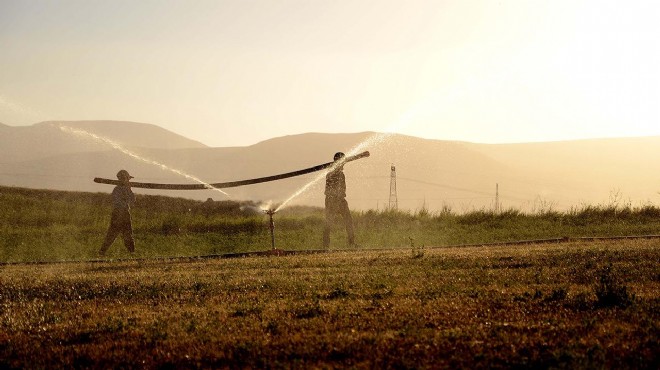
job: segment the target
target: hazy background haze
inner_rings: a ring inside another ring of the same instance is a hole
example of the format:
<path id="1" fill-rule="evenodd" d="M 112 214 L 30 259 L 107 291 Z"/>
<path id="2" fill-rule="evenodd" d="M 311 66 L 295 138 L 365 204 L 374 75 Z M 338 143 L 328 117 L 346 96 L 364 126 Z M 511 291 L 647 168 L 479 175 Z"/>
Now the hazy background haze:
<path id="1" fill-rule="evenodd" d="M 0 122 L 14 126 L 50 120 L 115 120 L 153 123 L 210 146 L 245 146 L 274 137 L 309 132 L 393 131 L 429 139 L 458 140 L 486 143 L 546 141 L 587 138 L 660 135 L 660 87 L 659 3 L 652 1 L 573 0 L 569 1 L 412 1 L 230 0 L 204 1 L 31 1 L 5 0 L 0 3 Z"/>

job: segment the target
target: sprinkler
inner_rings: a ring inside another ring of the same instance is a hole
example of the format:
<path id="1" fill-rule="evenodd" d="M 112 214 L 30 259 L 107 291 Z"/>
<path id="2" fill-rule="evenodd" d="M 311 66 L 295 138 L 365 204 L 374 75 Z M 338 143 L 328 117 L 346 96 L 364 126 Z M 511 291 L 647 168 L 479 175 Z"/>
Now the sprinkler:
<path id="1" fill-rule="evenodd" d="M 274 224 L 273 215 L 276 213 L 274 209 L 270 209 L 262 211 L 269 216 L 269 225 L 271 236 L 272 251 L 276 251 L 275 245 L 274 230 Z"/>

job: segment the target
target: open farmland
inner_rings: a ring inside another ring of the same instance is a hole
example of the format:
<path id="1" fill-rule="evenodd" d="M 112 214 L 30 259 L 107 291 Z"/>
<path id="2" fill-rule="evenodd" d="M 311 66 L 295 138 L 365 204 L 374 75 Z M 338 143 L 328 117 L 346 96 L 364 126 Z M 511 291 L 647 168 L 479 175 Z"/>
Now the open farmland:
<path id="1" fill-rule="evenodd" d="M 657 368 L 659 364 L 660 242 L 656 240 L 627 240 L 537 245 L 449 248 L 411 248 L 375 251 L 339 251 L 308 255 L 222 259 L 186 259 L 3 265 L 0 269 L 0 367 L 19 368 L 88 367 L 279 367 L 434 368 L 480 367 Z"/>
<path id="2" fill-rule="evenodd" d="M 442 246 L 493 243 L 535 239 L 626 236 L 660 234 L 660 208 L 650 204 L 633 207 L 628 204 L 613 203 L 599 206 L 588 205 L 565 212 L 558 212 L 548 208 L 529 214 L 513 209 L 496 212 L 482 209 L 460 214 L 447 210 L 436 214 L 424 209 L 415 212 L 395 211 L 377 211 L 353 212 L 357 243 L 361 249 L 417 248 L 425 246 Z M 111 198 L 108 194 L 41 190 L 0 187 L 0 263 L 95 260 L 110 222 Z M 254 202 L 217 201 L 208 209 L 203 202 L 186 199 L 138 194 L 136 204 L 132 211 L 136 249 L 135 258 L 212 255 L 263 251 L 271 248 L 268 219 Z M 321 248 L 324 223 L 323 209 L 315 207 L 290 207 L 274 215 L 276 248 L 288 250 L 313 250 Z M 337 226 L 331 237 L 331 250 L 346 249 L 346 232 Z M 108 258 L 117 259 L 130 257 L 118 239 L 108 252 Z"/>

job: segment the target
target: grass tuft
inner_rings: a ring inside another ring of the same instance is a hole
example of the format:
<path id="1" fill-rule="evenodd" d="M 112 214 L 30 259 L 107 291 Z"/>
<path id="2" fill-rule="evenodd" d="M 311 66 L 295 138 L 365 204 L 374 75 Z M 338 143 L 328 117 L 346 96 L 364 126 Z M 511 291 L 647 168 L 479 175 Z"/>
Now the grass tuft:
<path id="1" fill-rule="evenodd" d="M 599 270 L 598 281 L 594 286 L 594 290 L 597 298 L 597 306 L 602 307 L 620 307 L 624 308 L 633 304 L 634 300 L 634 294 L 630 293 L 628 287 L 624 284 L 620 275 L 613 270 L 613 266 L 611 263 Z"/>

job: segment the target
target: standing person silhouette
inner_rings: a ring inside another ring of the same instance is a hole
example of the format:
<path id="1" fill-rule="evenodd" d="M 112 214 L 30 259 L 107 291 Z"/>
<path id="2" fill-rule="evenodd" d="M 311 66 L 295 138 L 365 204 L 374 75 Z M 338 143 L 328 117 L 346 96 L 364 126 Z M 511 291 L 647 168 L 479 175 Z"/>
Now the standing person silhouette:
<path id="1" fill-rule="evenodd" d="M 354 231 L 351 214 L 346 199 L 346 187 L 345 176 L 343 170 L 345 153 L 339 152 L 334 155 L 335 166 L 326 176 L 325 199 L 325 224 L 323 236 L 323 244 L 325 249 L 329 249 L 330 241 L 330 232 L 333 222 L 333 218 L 339 216 L 343 219 L 346 229 L 348 242 L 349 246 L 355 246 L 354 235 Z"/>
<path id="2" fill-rule="evenodd" d="M 120 170 L 117 174 L 117 178 L 122 182 L 114 188 L 112 192 L 113 208 L 110 225 L 99 254 L 103 256 L 119 234 L 122 234 L 125 246 L 131 254 L 135 250 L 130 210 L 130 206 L 135 203 L 135 196 L 131 189 L 129 181 L 132 178 L 126 170 Z"/>

